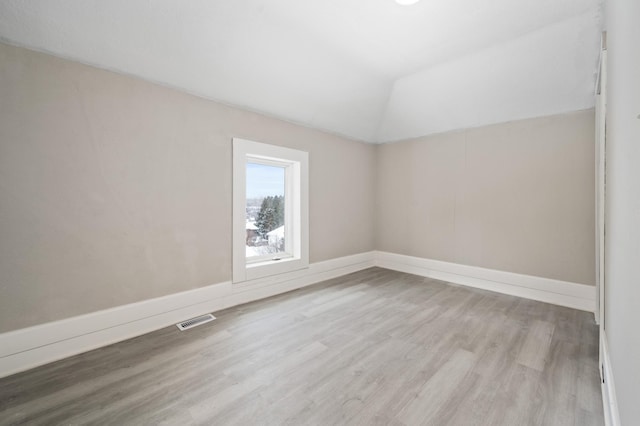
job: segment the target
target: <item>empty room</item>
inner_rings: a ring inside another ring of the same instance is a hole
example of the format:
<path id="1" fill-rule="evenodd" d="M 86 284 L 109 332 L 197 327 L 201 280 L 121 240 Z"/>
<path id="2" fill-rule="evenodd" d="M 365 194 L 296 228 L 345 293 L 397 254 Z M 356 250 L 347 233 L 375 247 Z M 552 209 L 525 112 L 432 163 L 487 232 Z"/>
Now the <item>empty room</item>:
<path id="1" fill-rule="evenodd" d="M 0 2 L 0 425 L 625 425 L 640 423 L 640 0 L 182 0 L 4 0 Z"/>

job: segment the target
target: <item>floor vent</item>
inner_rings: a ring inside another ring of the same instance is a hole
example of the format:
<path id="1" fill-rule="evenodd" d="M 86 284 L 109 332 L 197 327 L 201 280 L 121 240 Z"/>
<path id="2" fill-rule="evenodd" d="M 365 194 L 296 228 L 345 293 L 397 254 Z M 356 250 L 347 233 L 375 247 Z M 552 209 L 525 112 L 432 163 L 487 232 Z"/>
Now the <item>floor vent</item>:
<path id="1" fill-rule="evenodd" d="M 195 318 L 193 318 L 177 324 L 176 325 L 181 331 L 192 328 L 205 323 L 215 320 L 214 316 L 210 314 L 206 314 Z"/>

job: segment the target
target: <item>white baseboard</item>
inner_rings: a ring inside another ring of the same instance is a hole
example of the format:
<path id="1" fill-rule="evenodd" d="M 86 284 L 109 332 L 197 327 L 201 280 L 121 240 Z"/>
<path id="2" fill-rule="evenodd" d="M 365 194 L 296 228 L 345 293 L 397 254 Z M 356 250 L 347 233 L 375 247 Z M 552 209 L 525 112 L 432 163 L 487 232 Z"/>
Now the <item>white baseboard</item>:
<path id="1" fill-rule="evenodd" d="M 377 251 L 376 258 L 376 265 L 380 267 L 463 285 L 549 303 L 591 312 L 595 310 L 596 287 L 592 286 L 489 269 L 409 256 Z"/>
<path id="2" fill-rule="evenodd" d="M 605 424 L 607 426 L 620 426 L 620 422 L 613 376 L 610 360 L 606 333 L 602 330 L 600 337 L 601 361 L 601 373 L 602 379 L 601 386 Z"/>
<path id="3" fill-rule="evenodd" d="M 322 281 L 375 266 L 375 251 L 310 264 L 306 269 L 232 285 L 231 282 L 224 282 L 192 290 L 152 299 L 0 334 L 0 378 L 84 352 L 150 332 L 190 318 L 307 286 Z"/>
<path id="4" fill-rule="evenodd" d="M 595 310 L 595 287 L 555 280 L 383 252 L 368 252 L 312 264 L 306 269 L 235 284 L 224 282 L 192 290 L 161 297 L 0 334 L 0 378 L 74 355 L 147 333 L 193 317 L 282 293 L 374 266 L 400 271 L 460 284 L 588 311 Z"/>

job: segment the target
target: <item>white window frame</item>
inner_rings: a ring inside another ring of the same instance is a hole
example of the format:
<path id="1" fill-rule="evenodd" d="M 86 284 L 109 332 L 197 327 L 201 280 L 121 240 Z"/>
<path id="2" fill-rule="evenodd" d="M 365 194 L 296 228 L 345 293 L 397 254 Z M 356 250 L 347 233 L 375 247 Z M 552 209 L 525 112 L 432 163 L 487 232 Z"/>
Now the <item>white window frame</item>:
<path id="1" fill-rule="evenodd" d="M 233 282 L 237 283 L 306 268 L 309 264 L 308 233 L 309 218 L 308 213 L 308 152 L 237 138 L 233 138 Z M 248 260 L 246 256 L 246 171 L 248 162 L 285 167 L 285 252 Z"/>

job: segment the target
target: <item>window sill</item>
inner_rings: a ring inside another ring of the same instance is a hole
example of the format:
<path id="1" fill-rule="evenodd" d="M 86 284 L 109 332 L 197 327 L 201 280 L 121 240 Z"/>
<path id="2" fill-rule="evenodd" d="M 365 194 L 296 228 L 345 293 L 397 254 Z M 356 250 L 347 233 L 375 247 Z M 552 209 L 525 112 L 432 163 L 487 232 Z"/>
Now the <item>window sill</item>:
<path id="1" fill-rule="evenodd" d="M 292 257 L 279 260 L 270 260 L 248 264 L 245 266 L 245 280 L 234 281 L 234 283 L 240 283 L 248 281 L 298 270 L 303 269 L 308 267 L 308 262 L 307 262 L 300 258 Z"/>
<path id="2" fill-rule="evenodd" d="M 266 266 L 279 263 L 283 263 L 296 260 L 300 260 L 292 256 L 288 256 L 288 257 L 281 258 L 277 260 L 273 259 L 264 260 L 251 263 L 247 263 L 246 268 L 248 269 L 250 268 Z"/>

